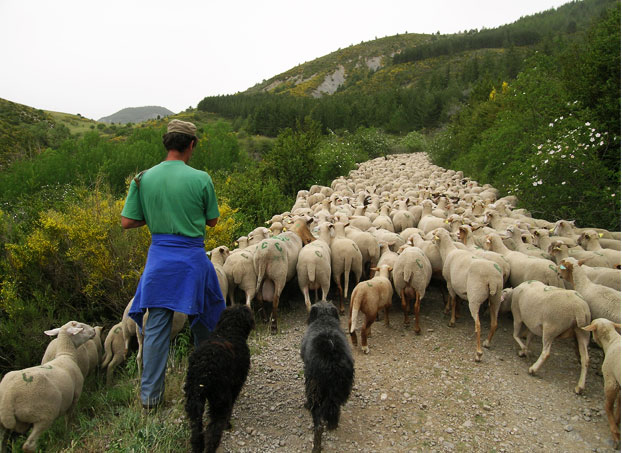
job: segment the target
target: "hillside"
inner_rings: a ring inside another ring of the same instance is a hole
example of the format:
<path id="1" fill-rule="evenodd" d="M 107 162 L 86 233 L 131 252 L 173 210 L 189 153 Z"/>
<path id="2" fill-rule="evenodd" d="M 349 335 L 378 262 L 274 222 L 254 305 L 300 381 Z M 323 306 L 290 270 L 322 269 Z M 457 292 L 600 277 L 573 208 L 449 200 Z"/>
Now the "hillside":
<path id="1" fill-rule="evenodd" d="M 143 107 L 132 107 L 123 109 L 111 115 L 98 119 L 99 122 L 120 124 L 133 123 L 138 123 L 153 119 L 157 119 L 169 116 L 175 113 L 163 107 L 155 106 L 145 106 Z"/>

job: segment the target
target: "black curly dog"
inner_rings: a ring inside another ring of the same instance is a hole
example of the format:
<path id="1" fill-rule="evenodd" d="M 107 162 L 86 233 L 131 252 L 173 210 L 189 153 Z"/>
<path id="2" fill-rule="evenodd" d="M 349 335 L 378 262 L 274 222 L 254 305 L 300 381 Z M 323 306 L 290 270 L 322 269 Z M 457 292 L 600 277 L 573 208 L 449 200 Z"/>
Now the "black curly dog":
<path id="1" fill-rule="evenodd" d="M 185 409 L 191 426 L 191 443 L 193 452 L 215 452 L 220 443 L 223 430 L 230 426 L 230 418 L 234 404 L 246 380 L 250 366 L 250 352 L 246 341 L 255 324 L 251 310 L 245 304 L 225 309 L 215 329 L 197 348 L 190 356 L 184 389 L 186 397 Z M 209 403 L 208 409 L 210 420 L 205 432 L 203 432 L 203 417 L 206 399 Z"/>
<path id="2" fill-rule="evenodd" d="M 311 413 L 314 425 L 314 438 L 313 453 L 321 453 L 321 444 L 323 429 L 323 421 L 326 421 L 327 429 L 332 430 L 338 427 L 340 415 L 340 406 L 346 403 L 351 392 L 354 376 L 354 362 L 349 344 L 345 335 L 340 326 L 337 308 L 331 302 L 318 302 L 312 306 L 307 322 L 308 326 L 303 338 L 301 349 L 301 356 L 304 363 L 306 398 L 305 406 Z"/>

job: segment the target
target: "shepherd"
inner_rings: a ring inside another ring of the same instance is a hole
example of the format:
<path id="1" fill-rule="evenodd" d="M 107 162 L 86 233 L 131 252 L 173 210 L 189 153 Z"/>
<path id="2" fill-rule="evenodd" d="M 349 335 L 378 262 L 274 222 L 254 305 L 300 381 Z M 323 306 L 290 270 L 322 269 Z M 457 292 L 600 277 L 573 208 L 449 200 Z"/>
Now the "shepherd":
<path id="1" fill-rule="evenodd" d="M 168 124 L 167 131 L 163 136 L 163 143 L 167 152 L 167 158 L 159 164 L 138 174 L 131 183 L 121 216 L 121 223 L 124 229 L 135 228 L 147 225 L 152 238 L 144 271 L 139 281 L 129 316 L 142 328 L 143 315 L 148 308 L 149 314 L 144 327 L 143 368 L 140 397 L 144 409 L 151 410 L 163 402 L 166 366 L 170 343 L 170 334 L 174 311 L 188 314 L 196 348 L 206 334 L 214 329 L 225 306 L 215 270 L 205 252 L 204 243 L 206 226 L 215 227 L 219 218 L 219 209 L 212 180 L 208 173 L 190 167 L 188 163 L 198 143 L 196 126 L 192 123 L 173 119 Z"/>

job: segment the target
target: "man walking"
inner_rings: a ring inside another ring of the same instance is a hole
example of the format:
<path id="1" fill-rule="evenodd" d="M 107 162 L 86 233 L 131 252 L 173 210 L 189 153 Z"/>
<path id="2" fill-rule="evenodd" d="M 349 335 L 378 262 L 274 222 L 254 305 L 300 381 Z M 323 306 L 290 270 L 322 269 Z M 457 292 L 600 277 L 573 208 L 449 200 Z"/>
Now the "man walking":
<path id="1" fill-rule="evenodd" d="M 188 314 L 196 347 L 206 333 L 214 328 L 225 305 L 215 270 L 205 253 L 204 242 L 206 226 L 214 227 L 218 223 L 219 211 L 211 177 L 206 172 L 197 170 L 187 165 L 198 142 L 195 124 L 174 119 L 169 122 L 163 141 L 168 155 L 163 162 L 139 174 L 131 183 L 121 217 L 122 226 L 126 229 L 146 225 L 153 236 L 144 271 L 139 282 L 129 315 L 141 328 L 144 312 L 149 308 L 149 313 L 144 330 L 143 357 L 143 371 L 141 383 L 141 401 L 145 409 L 151 409 L 162 403 L 163 399 L 166 366 L 170 342 L 170 334 L 174 311 Z"/>

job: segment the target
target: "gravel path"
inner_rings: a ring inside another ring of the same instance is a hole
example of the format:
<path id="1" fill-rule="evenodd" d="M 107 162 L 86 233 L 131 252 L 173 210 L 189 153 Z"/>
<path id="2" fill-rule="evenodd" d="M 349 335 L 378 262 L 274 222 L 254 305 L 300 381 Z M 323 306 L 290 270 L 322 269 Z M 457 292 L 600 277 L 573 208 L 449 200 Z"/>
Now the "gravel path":
<path id="1" fill-rule="evenodd" d="M 481 363 L 474 363 L 475 340 L 473 320 L 463 304 L 455 329 L 449 328 L 443 312 L 442 295 L 437 287 L 430 286 L 422 302 L 421 317 L 422 335 L 415 336 L 412 325 L 404 328 L 400 305 L 395 295 L 388 329 L 382 321 L 374 324 L 369 342 L 370 355 L 355 350 L 355 385 L 349 401 L 343 408 L 338 430 L 324 433 L 324 452 L 450 452 L 454 451 L 543 452 L 614 452 L 603 407 L 604 400 L 601 368 L 603 352 L 593 344 L 589 347 L 590 363 L 584 395 L 573 394 L 580 370 L 573 340 L 554 341 L 551 355 L 535 378 L 526 371 L 542 351 L 540 338 L 534 339 L 529 359 L 519 358 L 513 337 L 511 314 L 502 315 L 490 349 L 486 349 Z M 254 352 L 249 377 L 234 409 L 232 430 L 224 434 L 220 450 L 231 452 L 305 452 L 311 449 L 313 437 L 311 416 L 304 408 L 304 388 L 303 365 L 299 355 L 300 343 L 305 329 L 306 309 L 294 291 L 290 291 L 293 298 L 289 307 L 280 307 L 280 334 L 271 336 L 261 323 L 249 344 Z M 483 334 L 488 334 L 489 322 L 486 314 L 482 319 Z M 343 328 L 347 328 L 347 315 L 340 320 Z"/>

